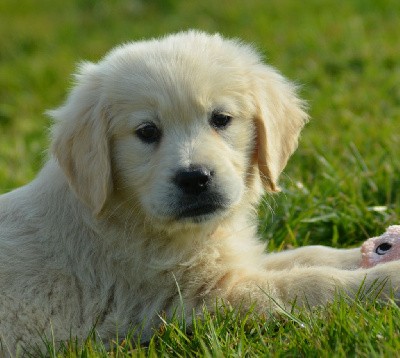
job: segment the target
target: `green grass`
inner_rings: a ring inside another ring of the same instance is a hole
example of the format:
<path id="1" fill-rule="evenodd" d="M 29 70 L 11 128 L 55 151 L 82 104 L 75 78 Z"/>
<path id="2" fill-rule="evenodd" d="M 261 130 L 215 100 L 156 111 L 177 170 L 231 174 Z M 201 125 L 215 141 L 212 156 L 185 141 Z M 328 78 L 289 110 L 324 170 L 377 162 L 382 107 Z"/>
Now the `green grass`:
<path id="1" fill-rule="evenodd" d="M 146 345 L 135 344 L 135 340 L 124 340 L 118 343 L 113 342 L 107 349 L 93 333 L 84 344 L 77 344 L 73 341 L 55 353 L 52 343 L 48 343 L 48 356 L 53 357 L 143 357 L 168 356 L 181 357 L 189 356 L 206 357 L 250 356 L 327 357 L 340 356 L 345 357 L 354 356 L 365 357 L 380 356 L 397 357 L 400 349 L 400 336 L 399 329 L 400 309 L 394 304 L 380 305 L 376 303 L 364 303 L 354 302 L 349 304 L 339 298 L 335 304 L 329 305 L 326 309 L 299 313 L 294 316 L 290 314 L 272 317 L 267 322 L 264 317 L 256 317 L 251 314 L 240 316 L 233 310 L 224 307 L 216 314 L 210 315 L 207 309 L 203 311 L 203 319 L 194 318 L 192 326 L 189 330 L 181 320 L 171 318 L 152 338 Z M 38 353 L 34 352 L 34 358 Z"/>
<path id="2" fill-rule="evenodd" d="M 30 181 L 38 171 L 46 155 L 48 119 L 42 112 L 60 105 L 71 83 L 71 75 L 77 62 L 84 59 L 96 61 L 112 47 L 124 41 L 146 38 L 188 28 L 216 31 L 254 43 L 271 63 L 302 86 L 302 96 L 308 100 L 312 121 L 304 130 L 299 149 L 290 162 L 281 180 L 283 193 L 270 198 L 260 207 L 260 233 L 273 250 L 319 243 L 340 247 L 356 246 L 370 236 L 380 233 L 390 224 L 399 223 L 400 209 L 400 2 L 396 0 L 351 0 L 347 1 L 319 0 L 300 1 L 294 0 L 213 0 L 191 1 L 165 0 L 118 0 L 106 1 L 84 0 L 1 0 L 0 8 L 0 194 Z M 347 305 L 340 299 L 332 305 L 311 314 L 302 312 L 269 320 L 255 317 L 238 317 L 231 311 L 196 321 L 195 329 L 191 334 L 176 320 L 168 321 L 147 346 L 138 346 L 128 340 L 123 344 L 114 344 L 109 352 L 92 337 L 87 343 L 49 354 L 53 356 L 83 357 L 112 356 L 116 357 L 169 355 L 180 356 L 202 355 L 211 356 L 350 356 L 399 355 L 400 312 L 396 305 L 382 305 L 378 303 Z"/>

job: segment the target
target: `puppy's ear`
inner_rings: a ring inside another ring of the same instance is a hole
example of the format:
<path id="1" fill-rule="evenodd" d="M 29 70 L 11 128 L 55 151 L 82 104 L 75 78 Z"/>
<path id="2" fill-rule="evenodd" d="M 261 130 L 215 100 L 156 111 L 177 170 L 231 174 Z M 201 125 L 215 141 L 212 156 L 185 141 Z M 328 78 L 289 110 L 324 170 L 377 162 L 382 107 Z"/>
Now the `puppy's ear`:
<path id="1" fill-rule="evenodd" d="M 64 105 L 47 113 L 56 120 L 52 129 L 52 151 L 68 180 L 71 187 L 80 199 L 90 207 L 96 215 L 100 213 L 112 189 L 112 179 L 109 148 L 109 142 L 107 137 L 108 121 L 105 105 L 102 101 L 100 89 L 101 85 L 96 69 L 96 65 L 88 63 L 82 64 L 76 77 L 77 82 Z"/>
<path id="2" fill-rule="evenodd" d="M 255 119 L 257 135 L 257 156 L 258 166 L 262 181 L 266 190 L 274 192 L 279 191 L 278 180 L 280 174 L 284 168 L 289 158 L 297 147 L 299 134 L 302 128 L 308 120 L 308 116 L 304 110 L 305 106 L 304 102 L 297 97 L 295 87 L 272 68 L 263 65 L 258 70 L 256 75 L 257 81 L 256 100 L 258 111 Z"/>

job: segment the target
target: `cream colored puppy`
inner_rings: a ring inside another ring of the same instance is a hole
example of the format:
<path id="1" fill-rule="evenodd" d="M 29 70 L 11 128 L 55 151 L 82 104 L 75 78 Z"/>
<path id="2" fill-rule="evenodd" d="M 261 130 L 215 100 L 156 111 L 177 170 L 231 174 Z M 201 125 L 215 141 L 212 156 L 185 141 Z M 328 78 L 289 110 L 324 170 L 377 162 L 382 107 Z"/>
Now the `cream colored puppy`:
<path id="1" fill-rule="evenodd" d="M 113 50 L 97 64 L 85 63 L 80 66 L 75 85 L 63 106 L 49 113 L 55 120 L 52 135 L 51 157 L 36 179 L 28 185 L 0 197 L 0 330 L 4 352 L 15 352 L 17 345 L 28 346 L 40 342 L 40 334 L 53 334 L 56 342 L 74 336 L 85 337 L 93 325 L 104 340 L 123 335 L 131 327 L 143 325 L 142 340 L 148 339 L 159 322 L 159 313 L 172 314 L 182 299 L 188 318 L 193 310 L 200 311 L 204 303 L 212 310 L 217 298 L 246 310 L 254 302 L 259 313 L 277 309 L 275 302 L 286 308 L 295 300 L 299 304 L 319 305 L 333 299 L 337 288 L 353 294 L 363 282 L 369 287 L 377 278 L 389 277 L 391 281 L 385 292 L 399 287 L 400 262 L 393 262 L 367 269 L 359 269 L 361 257 L 360 250 L 338 250 L 322 247 L 309 247 L 283 253 L 267 255 L 256 234 L 256 207 L 265 191 L 278 192 L 278 178 L 297 145 L 298 137 L 307 117 L 292 85 L 275 70 L 261 62 L 259 55 L 249 46 L 214 35 L 191 31 L 153 40 L 126 44 Z"/>

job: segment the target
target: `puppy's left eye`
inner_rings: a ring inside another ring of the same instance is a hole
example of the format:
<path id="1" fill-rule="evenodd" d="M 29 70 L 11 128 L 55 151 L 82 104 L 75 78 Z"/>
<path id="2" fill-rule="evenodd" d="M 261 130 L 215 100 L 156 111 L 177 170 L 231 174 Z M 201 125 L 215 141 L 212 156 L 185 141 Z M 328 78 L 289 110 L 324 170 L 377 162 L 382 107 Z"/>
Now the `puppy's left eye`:
<path id="1" fill-rule="evenodd" d="M 228 126 L 232 119 L 232 116 L 229 115 L 221 112 L 215 111 L 211 114 L 210 124 L 215 128 L 218 129 L 224 129 Z"/>

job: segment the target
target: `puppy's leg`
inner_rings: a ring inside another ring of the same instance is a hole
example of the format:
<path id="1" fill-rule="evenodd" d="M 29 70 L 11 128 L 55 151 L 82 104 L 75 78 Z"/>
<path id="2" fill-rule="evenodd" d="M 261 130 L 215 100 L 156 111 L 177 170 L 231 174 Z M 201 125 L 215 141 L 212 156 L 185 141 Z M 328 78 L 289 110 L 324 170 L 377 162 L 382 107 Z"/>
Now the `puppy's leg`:
<path id="1" fill-rule="evenodd" d="M 393 261 L 367 269 L 345 270 L 323 266 L 319 267 L 295 267 L 288 270 L 265 272 L 242 272 L 234 277 L 227 290 L 221 289 L 218 295 L 233 305 L 241 307 L 245 309 L 254 303 L 259 313 L 275 311 L 279 306 L 290 309 L 294 301 L 299 306 L 315 306 L 324 304 L 332 301 L 338 293 L 345 292 L 349 297 L 354 298 L 362 287 L 365 293 L 375 288 L 382 298 L 389 297 L 393 292 L 396 300 L 400 298 L 400 277 L 398 273 L 400 269 L 400 262 Z"/>
<path id="2" fill-rule="evenodd" d="M 303 266 L 307 267 L 312 266 L 326 266 L 350 270 L 359 268 L 361 263 L 361 252 L 360 248 L 350 249 L 338 249 L 322 246 L 306 246 L 301 248 L 285 251 L 278 253 L 271 253 L 266 256 L 265 263 L 265 268 L 268 270 L 284 270 L 299 266 Z"/>
<path id="3" fill-rule="evenodd" d="M 43 345 L 43 337 L 51 338 L 51 322 L 47 316 L 40 310 L 32 306 L 27 302 L 0 293 L 0 320 L 1 324 L 0 331 L 0 357 L 14 357 L 18 355 L 26 348 L 36 348 Z"/>

